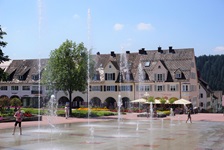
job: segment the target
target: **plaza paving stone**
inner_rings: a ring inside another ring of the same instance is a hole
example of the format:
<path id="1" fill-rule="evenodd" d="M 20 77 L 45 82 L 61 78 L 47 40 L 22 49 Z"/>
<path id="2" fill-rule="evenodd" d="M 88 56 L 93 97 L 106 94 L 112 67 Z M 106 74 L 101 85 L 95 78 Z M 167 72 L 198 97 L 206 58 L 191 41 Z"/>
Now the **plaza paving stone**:
<path id="1" fill-rule="evenodd" d="M 102 117 L 101 119 L 96 119 L 88 118 L 90 119 L 70 118 L 66 119 L 63 117 L 54 117 L 48 118 L 47 116 L 43 116 L 43 120 L 38 122 L 39 121 L 22 122 L 23 131 L 23 135 L 18 135 L 19 129 L 17 128 L 15 135 L 12 135 L 12 131 L 14 124 L 13 122 L 4 123 L 0 123 L 0 149 L 5 150 L 75 150 L 73 149 L 82 150 L 90 149 L 94 150 L 98 149 L 107 150 L 142 150 L 147 149 L 164 150 L 168 149 L 173 150 L 224 150 L 224 114 L 192 114 L 192 123 L 186 123 L 187 115 L 177 115 L 164 118 L 155 118 L 137 117 L 137 113 L 131 113 L 126 115 L 122 115 L 120 119 L 116 118 L 119 116 Z"/>

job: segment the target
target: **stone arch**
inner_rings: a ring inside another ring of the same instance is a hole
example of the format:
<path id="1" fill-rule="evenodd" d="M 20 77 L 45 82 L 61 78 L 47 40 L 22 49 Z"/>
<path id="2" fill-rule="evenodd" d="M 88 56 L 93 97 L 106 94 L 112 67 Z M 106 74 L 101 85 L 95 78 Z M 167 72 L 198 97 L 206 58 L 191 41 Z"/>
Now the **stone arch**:
<path id="1" fill-rule="evenodd" d="M 63 96 L 59 98 L 58 103 L 58 107 L 60 107 L 65 106 L 68 101 L 69 103 L 69 99 L 65 96 Z"/>
<path id="2" fill-rule="evenodd" d="M 19 99 L 21 98 L 17 95 L 12 95 L 10 98 L 10 100 L 14 98 L 19 98 Z"/>
<path id="3" fill-rule="evenodd" d="M 3 97 L 10 98 L 6 95 L 1 95 L 0 98 L 5 98 Z"/>
<path id="4" fill-rule="evenodd" d="M 72 107 L 75 108 L 80 108 L 80 105 L 83 105 L 84 101 L 82 97 L 78 96 L 74 98 L 72 102 Z"/>
<path id="5" fill-rule="evenodd" d="M 101 100 L 97 97 L 93 97 L 90 101 L 90 105 L 93 107 L 101 107 L 102 105 L 102 104 Z"/>
<path id="6" fill-rule="evenodd" d="M 116 100 L 112 97 L 108 97 L 105 101 L 105 106 L 110 109 L 114 109 L 116 106 Z"/>
<path id="7" fill-rule="evenodd" d="M 123 97 L 122 100 L 122 107 L 124 108 L 128 108 L 130 103 L 130 99 L 127 97 Z"/>

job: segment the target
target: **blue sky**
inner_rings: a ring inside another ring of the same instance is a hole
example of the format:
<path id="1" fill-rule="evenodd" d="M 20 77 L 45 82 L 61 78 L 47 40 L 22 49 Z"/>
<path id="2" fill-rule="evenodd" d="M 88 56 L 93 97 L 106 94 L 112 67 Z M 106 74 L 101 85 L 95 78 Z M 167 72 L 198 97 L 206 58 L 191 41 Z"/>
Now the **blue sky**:
<path id="1" fill-rule="evenodd" d="M 170 45 L 174 48 L 194 48 L 196 56 L 205 55 L 209 55 L 224 54 L 224 0 L 130 0 L 91 0 L 93 1 L 69 0 L 0 0 L 0 24 L 2 28 L 7 34 L 3 39 L 8 43 L 7 47 L 3 48 L 3 52 L 12 59 L 49 58 L 51 50 L 58 48 L 66 39 L 71 40 L 77 43 L 83 42 L 87 48 L 92 48 L 92 54 L 99 52 L 103 54 L 112 52 L 119 53 L 128 50 L 131 52 L 136 52 L 141 48 L 145 48 L 148 50 L 155 50 L 159 46 L 166 50 Z M 90 14 L 87 13 L 90 9 Z"/>

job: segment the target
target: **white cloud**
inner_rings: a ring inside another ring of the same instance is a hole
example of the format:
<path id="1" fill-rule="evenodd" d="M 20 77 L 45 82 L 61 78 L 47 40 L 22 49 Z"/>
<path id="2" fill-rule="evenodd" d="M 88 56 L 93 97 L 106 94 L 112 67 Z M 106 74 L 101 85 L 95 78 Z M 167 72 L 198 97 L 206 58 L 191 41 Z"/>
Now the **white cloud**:
<path id="1" fill-rule="evenodd" d="M 224 53 L 224 46 L 218 46 L 214 48 L 213 51 L 220 53 Z"/>
<path id="2" fill-rule="evenodd" d="M 77 14 L 74 14 L 73 17 L 75 19 L 79 19 L 81 17 Z"/>
<path id="3" fill-rule="evenodd" d="M 143 23 L 139 23 L 137 26 L 137 29 L 140 30 L 152 30 L 153 28 L 154 27 L 150 24 Z"/>
<path id="4" fill-rule="evenodd" d="M 124 26 L 123 24 L 116 23 L 114 26 L 114 30 L 117 31 L 122 30 Z"/>

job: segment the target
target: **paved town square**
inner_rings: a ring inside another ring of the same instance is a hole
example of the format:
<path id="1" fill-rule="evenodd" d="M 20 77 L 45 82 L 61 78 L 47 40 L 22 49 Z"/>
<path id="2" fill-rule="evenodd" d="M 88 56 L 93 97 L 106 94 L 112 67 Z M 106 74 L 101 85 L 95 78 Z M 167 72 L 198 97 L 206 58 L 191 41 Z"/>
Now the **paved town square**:
<path id="1" fill-rule="evenodd" d="M 58 150 L 89 149 L 120 150 L 124 150 L 128 149 L 133 150 L 151 149 L 160 150 L 168 149 L 177 150 L 205 150 L 209 149 L 216 150 L 224 150 L 224 125 L 223 127 L 224 118 L 224 114 L 205 114 L 201 113 L 192 115 L 192 123 L 186 123 L 187 115 L 177 115 L 172 117 L 160 118 L 155 118 L 137 117 L 137 113 L 132 113 L 116 118 L 119 116 L 106 117 L 99 119 L 85 119 L 57 117 L 51 118 L 53 121 L 53 125 L 49 125 L 49 118 L 43 115 L 43 120 L 39 122 L 38 121 L 22 122 L 23 134 L 19 136 L 19 129 L 16 130 L 16 134 L 12 136 L 12 132 L 14 124 L 13 122 L 5 123 L 0 123 L 0 149 L 5 150 L 52 150 L 50 149 Z"/>

